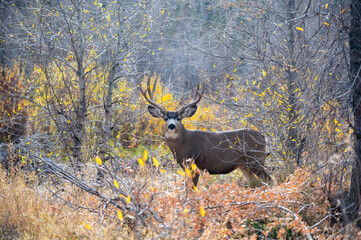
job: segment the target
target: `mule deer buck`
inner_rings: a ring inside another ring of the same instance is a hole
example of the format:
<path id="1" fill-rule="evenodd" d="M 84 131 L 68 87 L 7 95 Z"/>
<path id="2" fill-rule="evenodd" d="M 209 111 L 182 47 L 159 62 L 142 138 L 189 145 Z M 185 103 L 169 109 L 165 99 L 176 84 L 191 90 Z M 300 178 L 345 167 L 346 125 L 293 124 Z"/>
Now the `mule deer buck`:
<path id="1" fill-rule="evenodd" d="M 204 92 L 204 84 L 200 90 L 199 83 L 195 93 L 195 99 L 190 103 L 176 111 L 169 111 L 157 103 L 153 99 L 157 81 L 155 80 L 152 91 L 150 85 L 150 75 L 147 83 L 147 87 L 144 91 L 140 85 L 140 90 L 145 99 L 150 103 L 148 110 L 151 115 L 156 118 L 162 118 L 164 122 L 165 141 L 179 164 L 184 168 L 184 164 L 187 159 L 193 159 L 195 163 L 200 170 L 206 170 L 211 174 L 226 174 L 231 172 L 236 169 L 241 169 L 244 175 L 249 182 L 256 179 L 255 175 L 266 181 L 271 181 L 271 177 L 264 168 L 265 159 L 268 154 L 266 150 L 267 141 L 264 135 L 258 131 L 243 129 L 231 131 L 215 132 L 210 132 L 195 130 L 187 130 L 182 123 L 183 118 L 188 118 L 194 115 L 197 109 L 197 105 L 200 101 Z M 197 185 L 200 174 L 196 172 L 192 179 L 195 186 Z"/>

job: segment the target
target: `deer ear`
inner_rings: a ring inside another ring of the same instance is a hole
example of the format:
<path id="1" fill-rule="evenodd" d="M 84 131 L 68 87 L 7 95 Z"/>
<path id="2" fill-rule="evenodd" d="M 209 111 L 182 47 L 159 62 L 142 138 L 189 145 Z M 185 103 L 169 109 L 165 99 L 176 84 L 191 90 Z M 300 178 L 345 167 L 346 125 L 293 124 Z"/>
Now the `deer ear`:
<path id="1" fill-rule="evenodd" d="M 149 113 L 154 117 L 157 118 L 162 118 L 164 117 L 164 113 L 158 108 L 156 108 L 152 106 L 149 105 L 148 108 Z"/>
<path id="2" fill-rule="evenodd" d="M 197 105 L 193 105 L 193 106 L 187 108 L 182 112 L 180 114 L 182 118 L 186 118 L 190 117 L 194 115 L 197 109 Z"/>

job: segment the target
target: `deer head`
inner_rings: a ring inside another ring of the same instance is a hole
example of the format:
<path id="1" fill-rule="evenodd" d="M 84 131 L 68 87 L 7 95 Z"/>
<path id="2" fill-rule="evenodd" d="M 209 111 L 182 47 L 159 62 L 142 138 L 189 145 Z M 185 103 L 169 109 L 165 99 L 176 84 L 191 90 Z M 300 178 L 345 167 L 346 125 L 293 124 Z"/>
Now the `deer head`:
<path id="1" fill-rule="evenodd" d="M 150 82 L 151 75 L 149 75 L 147 83 L 147 87 L 144 91 L 140 85 L 140 90 L 145 99 L 150 103 L 148 110 L 151 115 L 156 118 L 162 118 L 164 121 L 166 136 L 170 137 L 173 134 L 177 133 L 184 128 L 182 121 L 185 117 L 186 118 L 193 116 L 197 110 L 197 105 L 201 99 L 204 92 L 204 88 L 202 85 L 202 91 L 200 92 L 200 87 L 199 83 L 195 92 L 195 97 L 193 101 L 185 106 L 175 111 L 169 111 L 154 101 L 153 96 L 156 88 L 157 78 L 153 84 L 153 88 L 151 91 Z"/>

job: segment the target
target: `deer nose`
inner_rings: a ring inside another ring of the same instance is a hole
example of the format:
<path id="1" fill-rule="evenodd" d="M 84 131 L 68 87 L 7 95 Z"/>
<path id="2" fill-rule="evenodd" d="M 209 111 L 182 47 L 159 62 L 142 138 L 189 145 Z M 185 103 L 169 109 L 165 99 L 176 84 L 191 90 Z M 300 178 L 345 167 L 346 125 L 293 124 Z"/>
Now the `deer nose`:
<path id="1" fill-rule="evenodd" d="M 177 127 L 173 124 L 169 124 L 168 128 L 171 130 L 173 130 Z"/>

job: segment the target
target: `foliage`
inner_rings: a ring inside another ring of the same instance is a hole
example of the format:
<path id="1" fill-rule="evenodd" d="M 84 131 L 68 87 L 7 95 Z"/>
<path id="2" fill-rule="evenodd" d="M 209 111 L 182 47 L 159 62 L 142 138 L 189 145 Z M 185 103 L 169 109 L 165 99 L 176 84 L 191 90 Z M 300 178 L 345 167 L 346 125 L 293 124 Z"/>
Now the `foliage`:
<path id="1" fill-rule="evenodd" d="M 2 109 L 0 113 L 0 143 L 9 142 L 18 142 L 19 138 L 24 134 L 26 130 L 27 116 L 27 101 L 23 98 L 21 96 L 26 89 L 22 80 L 23 75 L 19 65 L 15 64 L 12 69 L 4 66 L 0 66 L 0 73 L 1 71 L 0 80 L 0 108 Z"/>
<path id="2" fill-rule="evenodd" d="M 248 238 L 287 239 L 304 239 L 309 235 L 323 240 L 332 233 L 334 238 L 343 237 L 342 233 L 332 229 L 328 220 L 329 203 L 321 189 L 321 183 L 317 177 L 300 168 L 283 183 L 275 187 L 265 186 L 253 189 L 244 187 L 230 177 L 225 181 L 212 181 L 210 174 L 203 174 L 198 188 L 186 188 L 183 181 L 191 181 L 184 172 L 174 173 L 170 168 L 164 169 L 156 164 L 154 157 L 150 158 L 144 156 L 140 157 L 146 164 L 127 177 L 117 177 L 113 180 L 107 180 L 104 187 L 98 187 L 97 191 L 125 206 L 117 209 L 97 196 L 92 194 L 54 176 L 39 185 L 39 181 L 33 176 L 27 176 L 18 172 L 6 173 L 1 170 L 0 181 L 1 202 L 5 203 L 0 206 L 0 230 L 2 235 L 9 238 L 33 239 L 38 238 L 71 238 L 98 239 L 120 237 L 161 238 L 196 238 L 207 239 Z M 98 158 L 94 160 L 99 167 L 103 164 Z M 141 214 L 143 207 L 152 214 Z M 126 181 L 129 191 L 123 192 Z M 51 191 L 41 191 L 42 187 Z"/>
<path id="3" fill-rule="evenodd" d="M 48 191 L 41 191 L 38 187 L 38 182 L 35 176 L 27 176 L 20 173 L 12 175 L 7 175 L 3 169 L 0 172 L 0 199 L 2 203 L 0 206 L 0 236 L 5 239 L 68 239 L 83 238 L 90 239 L 106 237 L 113 237 L 105 232 L 115 228 L 115 225 L 111 224 L 102 232 L 94 231 L 90 232 L 83 224 L 88 223 L 86 226 L 90 229 L 90 224 L 95 227 L 97 215 L 89 215 L 87 210 L 83 209 L 79 209 L 75 211 L 71 205 L 67 205 Z M 82 191 L 67 184 L 63 186 L 67 193 L 67 200 L 76 198 L 78 204 L 90 206 L 96 202 L 95 198 L 84 195 Z"/>
<path id="4" fill-rule="evenodd" d="M 350 88 L 348 80 L 349 48 L 348 34 L 349 8 L 347 0 L 335 2 L 294 0 L 286 1 L 222 1 L 206 0 L 201 2 L 167 1 L 2 1 L 0 7 L 2 25 L 0 37 L 0 153 L 1 161 L 19 161 L 15 166 L 29 167 L 27 174 L 0 171 L 0 233 L 11 238 L 118 238 L 124 235 L 130 238 L 216 238 L 291 239 L 341 237 L 357 233 L 355 229 L 340 229 L 329 224 L 329 197 L 340 194 L 350 182 L 353 156 L 353 118 L 347 102 Z M 147 113 L 146 102 L 138 90 L 151 73 L 160 82 L 155 90 L 155 100 L 171 111 L 190 101 L 197 81 L 202 80 L 206 91 L 195 115 L 184 121 L 186 128 L 210 131 L 222 131 L 243 128 L 257 129 L 268 137 L 270 153 L 266 165 L 281 185 L 255 188 L 235 180 L 242 176 L 238 170 L 227 176 L 210 176 L 204 173 L 198 188 L 185 188 L 191 169 L 181 170 L 175 163 L 168 148 L 163 143 L 163 120 L 153 118 Z M 82 177 L 72 172 L 81 190 L 41 168 L 43 158 L 50 158 L 58 163 L 81 162 Z M 103 185 L 95 186 L 95 171 L 104 171 Z M 45 179 L 38 179 L 32 174 L 42 172 Z M 93 192 L 81 189 L 86 183 Z"/>

